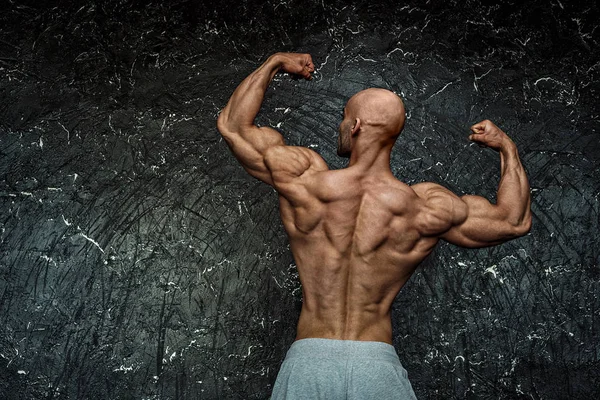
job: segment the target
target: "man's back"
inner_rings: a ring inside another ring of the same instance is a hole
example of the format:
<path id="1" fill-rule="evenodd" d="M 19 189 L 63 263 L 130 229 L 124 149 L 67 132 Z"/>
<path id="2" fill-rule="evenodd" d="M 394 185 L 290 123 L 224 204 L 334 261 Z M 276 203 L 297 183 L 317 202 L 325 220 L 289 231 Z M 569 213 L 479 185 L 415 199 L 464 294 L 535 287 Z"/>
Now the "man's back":
<path id="1" fill-rule="evenodd" d="M 334 171 L 315 171 L 304 175 L 293 204 L 282 196 L 280 203 L 282 220 L 289 237 L 292 251 L 296 260 L 303 289 L 303 306 L 298 327 L 297 339 L 315 337 L 338 339 L 379 341 L 391 343 L 390 307 L 396 295 L 420 262 L 431 252 L 438 241 L 437 237 L 427 237 L 420 231 L 418 221 L 423 211 L 424 202 L 411 187 L 399 181 L 390 173 L 369 174 L 353 168 Z"/>

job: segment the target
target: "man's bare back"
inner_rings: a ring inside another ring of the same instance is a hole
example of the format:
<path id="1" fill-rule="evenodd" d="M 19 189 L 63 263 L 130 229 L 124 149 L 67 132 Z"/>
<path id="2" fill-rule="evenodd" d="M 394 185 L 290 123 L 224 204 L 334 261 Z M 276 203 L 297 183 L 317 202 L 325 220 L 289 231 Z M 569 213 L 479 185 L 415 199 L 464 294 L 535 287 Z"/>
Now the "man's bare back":
<path id="1" fill-rule="evenodd" d="M 347 103 L 338 136 L 338 155 L 350 158 L 348 168 L 331 171 L 321 156 L 308 148 L 285 145 L 282 136 L 272 128 L 255 126 L 253 122 L 259 110 L 266 90 L 274 75 L 280 70 L 310 79 L 314 66 L 308 54 L 278 53 L 270 58 L 239 85 L 219 117 L 218 128 L 236 157 L 248 173 L 275 188 L 279 195 L 281 216 L 298 269 L 303 291 L 303 304 L 297 329 L 297 340 L 313 338 L 392 343 L 390 309 L 396 295 L 423 259 L 429 255 L 440 239 L 465 247 L 481 247 L 495 245 L 526 234 L 531 226 L 529 185 L 515 145 L 509 137 L 493 123 L 486 120 L 472 126 L 470 140 L 500 152 L 501 177 L 495 205 L 482 197 L 470 195 L 459 197 L 439 184 L 425 183 L 408 186 L 395 178 L 390 169 L 390 152 L 405 123 L 404 104 L 398 96 L 384 89 L 367 89 L 356 94 Z"/>
<path id="2" fill-rule="evenodd" d="M 303 290 L 303 304 L 297 331 L 297 339 L 316 337 L 336 339 L 391 342 L 392 336 L 390 308 L 396 295 L 421 261 L 431 252 L 438 241 L 437 237 L 425 237 L 419 229 L 418 220 L 423 208 L 423 202 L 409 186 L 397 180 L 392 175 L 375 177 L 350 169 L 336 171 L 312 171 L 307 174 L 302 195 L 298 196 L 294 205 L 284 197 L 280 198 L 281 215 L 298 268 Z"/>

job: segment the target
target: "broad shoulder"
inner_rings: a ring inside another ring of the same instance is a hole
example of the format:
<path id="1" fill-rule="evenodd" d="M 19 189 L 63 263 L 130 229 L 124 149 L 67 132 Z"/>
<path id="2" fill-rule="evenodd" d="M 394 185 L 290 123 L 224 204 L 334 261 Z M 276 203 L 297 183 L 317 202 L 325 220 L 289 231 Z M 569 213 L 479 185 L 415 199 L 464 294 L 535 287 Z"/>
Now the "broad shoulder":
<path id="1" fill-rule="evenodd" d="M 272 174 L 274 179 L 280 178 L 287 180 L 303 175 L 308 170 L 321 171 L 325 171 L 329 169 L 323 158 L 317 153 L 309 148 L 297 146 L 272 146 L 265 154 L 265 163 Z"/>
<path id="2" fill-rule="evenodd" d="M 297 146 L 274 146 L 267 151 L 264 157 L 265 163 L 271 175 L 274 187 L 280 195 L 294 205 L 298 205 L 303 204 L 311 200 L 314 196 L 308 188 L 310 182 L 314 181 L 313 176 L 329 171 L 327 164 L 319 154 L 309 148 Z"/>
<path id="3" fill-rule="evenodd" d="M 415 193 L 424 200 L 421 211 L 420 226 L 424 234 L 429 235 L 435 235 L 443 233 L 452 227 L 463 222 L 467 216 L 468 211 L 466 203 L 459 197 L 451 191 L 439 184 L 428 182 L 424 182 L 410 186 L 415 192 Z"/>
<path id="4" fill-rule="evenodd" d="M 416 184 L 409 186 L 417 195 L 425 200 L 432 196 L 437 195 L 448 195 L 453 193 L 441 185 L 431 182 L 424 182 Z"/>

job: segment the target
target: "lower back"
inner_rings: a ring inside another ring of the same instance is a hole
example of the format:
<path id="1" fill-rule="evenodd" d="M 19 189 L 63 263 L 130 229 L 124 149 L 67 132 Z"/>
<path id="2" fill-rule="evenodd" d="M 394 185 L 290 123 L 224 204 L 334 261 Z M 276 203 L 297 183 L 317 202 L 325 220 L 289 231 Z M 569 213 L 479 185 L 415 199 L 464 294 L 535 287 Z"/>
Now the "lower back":
<path id="1" fill-rule="evenodd" d="M 391 261 L 382 248 L 377 254 L 373 254 L 368 263 L 354 259 L 349 262 L 338 258 L 334 261 L 323 254 L 313 254 L 318 257 L 305 258 L 297 264 L 303 289 L 303 305 L 299 322 L 297 339 L 313 337 L 348 340 L 378 341 L 391 343 L 391 331 L 390 308 L 397 294 L 413 272 L 415 266 L 412 262 L 399 265 Z"/>

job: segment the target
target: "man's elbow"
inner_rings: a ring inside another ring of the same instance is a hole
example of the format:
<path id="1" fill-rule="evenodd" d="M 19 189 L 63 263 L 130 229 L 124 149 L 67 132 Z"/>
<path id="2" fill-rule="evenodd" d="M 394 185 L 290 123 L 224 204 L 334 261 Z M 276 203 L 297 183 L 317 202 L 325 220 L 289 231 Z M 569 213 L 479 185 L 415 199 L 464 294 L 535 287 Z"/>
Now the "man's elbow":
<path id="1" fill-rule="evenodd" d="M 521 237 L 526 235 L 530 232 L 532 225 L 532 218 L 530 212 L 528 214 L 515 223 L 511 223 L 511 233 L 514 238 Z"/>
<path id="2" fill-rule="evenodd" d="M 224 136 L 228 134 L 229 130 L 229 126 L 226 109 L 222 110 L 217 119 L 217 128 L 220 133 L 220 134 Z"/>
<path id="3" fill-rule="evenodd" d="M 244 132 L 244 127 L 239 124 L 235 119 L 236 118 L 231 118 L 228 108 L 227 107 L 222 110 L 217 119 L 217 128 L 220 133 L 222 137 L 228 141 Z"/>

